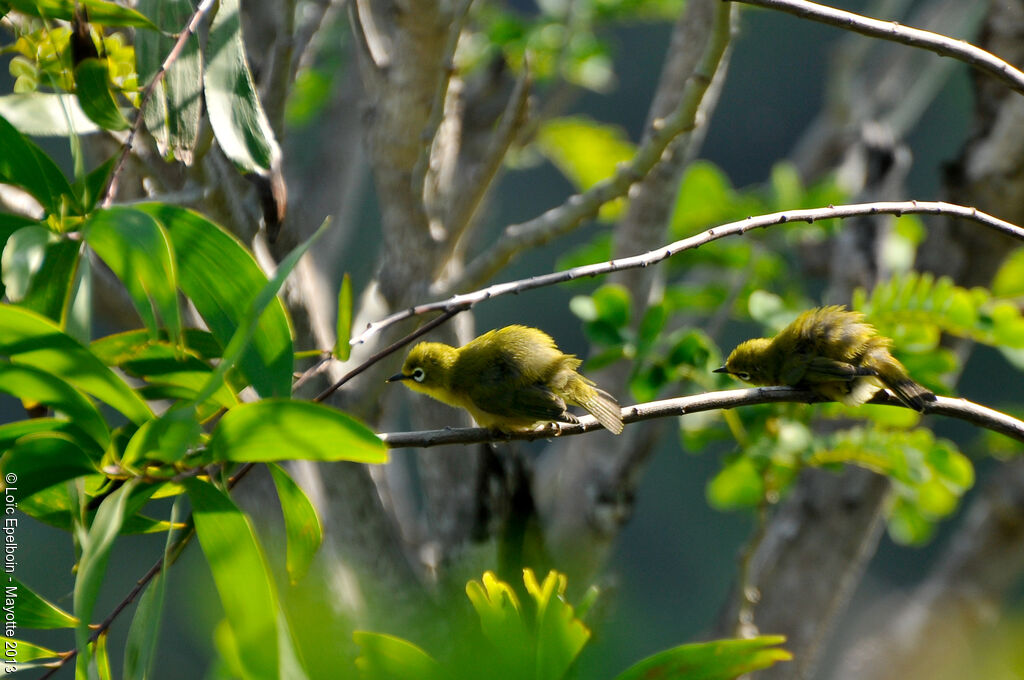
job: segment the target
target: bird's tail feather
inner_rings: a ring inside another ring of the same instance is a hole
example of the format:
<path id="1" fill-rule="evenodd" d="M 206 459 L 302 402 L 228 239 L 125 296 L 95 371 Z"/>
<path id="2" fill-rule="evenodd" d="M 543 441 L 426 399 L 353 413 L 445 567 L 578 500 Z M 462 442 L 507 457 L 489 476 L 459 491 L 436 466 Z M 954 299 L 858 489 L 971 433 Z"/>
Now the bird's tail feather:
<path id="1" fill-rule="evenodd" d="M 594 416 L 606 429 L 615 434 L 620 434 L 624 428 L 619 404 L 612 395 L 596 387 L 592 387 L 589 394 L 585 395 L 579 401 L 579 405 Z"/>
<path id="2" fill-rule="evenodd" d="M 880 362 L 877 368 L 878 376 L 887 388 L 902 402 L 909 407 L 919 412 L 923 412 L 926 402 L 935 401 L 935 394 L 910 378 L 905 369 L 893 359 L 886 362 Z"/>

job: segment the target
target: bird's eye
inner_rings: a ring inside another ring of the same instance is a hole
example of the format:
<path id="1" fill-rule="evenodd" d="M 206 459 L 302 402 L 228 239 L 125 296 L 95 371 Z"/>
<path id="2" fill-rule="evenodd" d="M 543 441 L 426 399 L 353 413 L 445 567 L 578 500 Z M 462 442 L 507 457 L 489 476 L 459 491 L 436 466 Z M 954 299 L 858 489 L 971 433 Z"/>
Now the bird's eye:
<path id="1" fill-rule="evenodd" d="M 745 372 L 738 372 L 734 375 L 740 379 L 745 381 L 749 381 L 751 377 L 749 373 Z"/>
<path id="2" fill-rule="evenodd" d="M 416 367 L 412 372 L 412 378 L 417 382 L 422 382 L 425 377 L 425 373 L 422 368 Z"/>

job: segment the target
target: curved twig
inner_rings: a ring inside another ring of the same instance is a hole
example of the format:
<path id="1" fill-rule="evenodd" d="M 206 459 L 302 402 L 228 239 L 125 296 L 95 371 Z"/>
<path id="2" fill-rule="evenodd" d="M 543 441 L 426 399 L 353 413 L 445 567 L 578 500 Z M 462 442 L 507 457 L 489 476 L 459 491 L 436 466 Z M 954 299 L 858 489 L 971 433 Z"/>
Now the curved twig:
<path id="1" fill-rule="evenodd" d="M 585 192 L 571 196 L 563 203 L 525 222 L 508 226 L 493 246 L 476 257 L 466 268 L 462 276 L 451 284 L 450 290 L 479 285 L 492 277 L 519 254 L 571 231 L 585 219 L 594 215 L 608 202 L 626 195 L 631 187 L 649 174 L 660 161 L 667 148 L 680 135 L 695 128 L 700 122 L 700 106 L 730 42 L 730 7 L 724 4 L 719 10 L 720 20 L 715 22 L 715 27 L 704 53 L 677 108 L 670 115 L 652 121 L 645 140 L 628 163 L 621 163 L 612 176 L 596 184 Z"/>
<path id="2" fill-rule="evenodd" d="M 143 112 L 151 97 L 153 92 L 175 60 L 179 57 L 187 41 L 197 30 L 200 22 L 213 5 L 213 0 L 202 0 L 185 27 L 181 32 L 176 43 L 143 91 L 135 121 L 128 134 L 104 192 L 101 207 L 106 208 L 111 205 L 116 195 L 120 176 L 129 155 L 132 150 L 135 138 L 141 129 L 144 122 Z"/>
<path id="3" fill-rule="evenodd" d="M 905 26 L 893 21 L 884 21 L 804 0 L 731 0 L 743 3 L 781 11 L 862 34 L 929 50 L 943 56 L 951 57 L 964 62 L 1001 80 L 1017 92 L 1024 94 L 1024 73 L 1009 63 L 981 48 L 961 40 L 924 30 Z"/>
<path id="4" fill-rule="evenodd" d="M 821 397 L 808 390 L 777 386 L 720 391 L 643 403 L 623 408 L 623 422 L 627 424 L 640 421 L 720 409 L 729 409 L 741 406 L 781 402 L 818 403 L 823 401 Z M 446 444 L 465 444 L 514 440 L 532 440 L 575 435 L 601 429 L 601 425 L 592 416 L 586 415 L 574 424 L 561 424 L 554 428 L 508 434 L 502 434 L 486 428 L 449 428 L 437 430 L 378 434 L 388 448 L 418 447 L 423 448 Z M 1024 443 L 1024 422 L 1006 414 L 964 399 L 941 396 L 926 404 L 925 413 L 957 418 L 1004 435 Z M 869 403 L 905 407 L 899 400 L 883 391 L 878 393 Z"/>
<path id="5" fill-rule="evenodd" d="M 753 229 L 762 228 L 793 222 L 811 223 L 825 219 L 846 218 L 879 214 L 942 214 L 972 220 L 1018 239 L 1024 242 L 1024 229 L 974 208 L 945 202 L 910 201 L 878 202 L 776 212 L 722 225 L 642 254 L 490 286 L 470 293 L 456 295 L 445 300 L 418 305 L 395 313 L 379 321 L 370 324 L 350 341 L 353 346 L 362 343 L 382 330 L 411 317 L 436 311 L 455 312 L 463 311 L 483 300 L 565 282 L 585 277 L 592 277 L 623 270 L 650 266 L 686 250 L 692 249 L 727 236 L 742 234 Z"/>

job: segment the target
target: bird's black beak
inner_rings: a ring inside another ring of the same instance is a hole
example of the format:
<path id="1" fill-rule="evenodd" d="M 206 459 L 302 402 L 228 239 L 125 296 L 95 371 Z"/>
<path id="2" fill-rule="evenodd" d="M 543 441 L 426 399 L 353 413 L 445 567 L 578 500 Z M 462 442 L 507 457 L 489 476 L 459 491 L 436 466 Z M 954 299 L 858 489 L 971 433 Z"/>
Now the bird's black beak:
<path id="1" fill-rule="evenodd" d="M 713 369 L 712 373 L 724 373 L 728 374 L 729 372 L 726 366 L 725 367 L 724 365 L 716 369 Z"/>
<path id="2" fill-rule="evenodd" d="M 385 382 L 393 382 L 411 379 L 412 376 L 401 374 L 403 373 L 399 373 L 394 375 L 387 378 Z"/>

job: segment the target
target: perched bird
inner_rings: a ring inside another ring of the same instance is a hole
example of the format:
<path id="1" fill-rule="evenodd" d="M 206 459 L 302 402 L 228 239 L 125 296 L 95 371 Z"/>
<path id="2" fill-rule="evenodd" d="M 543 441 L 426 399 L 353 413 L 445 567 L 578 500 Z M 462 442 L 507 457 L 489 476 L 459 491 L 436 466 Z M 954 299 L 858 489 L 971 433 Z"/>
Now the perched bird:
<path id="1" fill-rule="evenodd" d="M 809 389 L 826 398 L 852 406 L 858 406 L 869 400 L 881 387 L 889 388 L 898 399 L 909 407 L 922 412 L 926 401 L 934 401 L 934 394 L 910 378 L 905 368 L 890 352 L 891 340 L 878 334 L 875 328 L 864 321 L 862 313 L 849 311 L 842 306 L 827 306 L 805 311 L 773 338 L 759 338 L 746 341 L 735 348 L 722 367 L 713 372 L 728 373 L 754 385 L 785 385 Z"/>
<path id="2" fill-rule="evenodd" d="M 618 435 L 623 429 L 620 407 L 615 399 L 575 370 L 582 362 L 574 356 L 560 351 L 551 337 L 536 328 L 514 325 L 486 333 L 459 348 L 436 342 L 421 342 L 410 350 L 401 372 L 388 378 L 387 382 L 402 381 L 412 390 L 424 393 L 446 404 L 466 409 L 480 426 L 507 432 L 526 430 L 547 422 L 576 422 L 577 418 L 567 411 L 567 404 L 579 406 L 589 412 L 607 429 Z"/>

